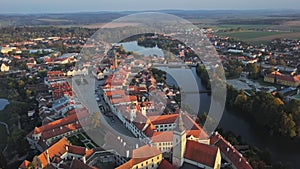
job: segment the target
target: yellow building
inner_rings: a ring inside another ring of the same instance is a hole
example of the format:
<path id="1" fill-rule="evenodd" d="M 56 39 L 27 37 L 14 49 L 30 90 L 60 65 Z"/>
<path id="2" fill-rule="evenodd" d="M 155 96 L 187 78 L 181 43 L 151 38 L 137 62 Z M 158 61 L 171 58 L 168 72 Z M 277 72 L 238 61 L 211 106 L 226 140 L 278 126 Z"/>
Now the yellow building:
<path id="1" fill-rule="evenodd" d="M 149 145 L 146 145 L 137 149 L 133 150 L 132 159 L 120 166 L 115 169 L 154 169 L 158 168 L 163 159 L 162 154 L 159 150 L 154 147 L 150 147 Z"/>
<path id="2" fill-rule="evenodd" d="M 300 86 L 300 75 L 293 76 L 289 75 L 281 74 L 281 73 L 276 71 L 271 73 L 266 76 L 265 75 L 264 81 L 266 82 L 278 84 L 287 86 L 296 87 Z"/>

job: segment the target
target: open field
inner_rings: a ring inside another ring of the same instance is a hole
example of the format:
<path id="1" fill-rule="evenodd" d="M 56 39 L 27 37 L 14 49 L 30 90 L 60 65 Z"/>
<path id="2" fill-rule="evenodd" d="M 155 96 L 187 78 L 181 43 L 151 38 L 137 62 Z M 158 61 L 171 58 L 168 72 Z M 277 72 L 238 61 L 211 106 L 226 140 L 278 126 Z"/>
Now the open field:
<path id="1" fill-rule="evenodd" d="M 277 38 L 299 39 L 300 39 L 300 32 L 293 32 L 269 31 L 250 31 L 246 30 L 248 31 L 242 31 L 224 32 L 218 32 L 217 35 L 222 36 L 228 36 L 235 39 L 244 41 L 248 42 L 257 43 L 261 43 L 270 41 Z"/>
<path id="2" fill-rule="evenodd" d="M 80 27 L 87 28 L 92 28 L 90 29 L 99 28 L 103 28 L 101 27 L 108 28 L 112 28 L 125 27 L 132 26 L 136 26 L 140 23 L 132 23 L 128 22 L 120 23 L 115 23 L 111 22 L 113 23 L 99 23 L 87 25 L 80 25 Z"/>

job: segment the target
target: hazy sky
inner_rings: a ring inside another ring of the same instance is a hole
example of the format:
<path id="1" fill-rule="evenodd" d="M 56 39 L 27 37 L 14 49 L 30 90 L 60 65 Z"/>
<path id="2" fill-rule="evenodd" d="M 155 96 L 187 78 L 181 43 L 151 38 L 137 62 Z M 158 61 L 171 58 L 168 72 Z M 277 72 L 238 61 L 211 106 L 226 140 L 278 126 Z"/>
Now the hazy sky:
<path id="1" fill-rule="evenodd" d="M 44 13 L 77 12 L 83 12 L 88 11 L 92 12 L 97 11 L 106 11 L 115 10 L 119 11 L 130 10 L 148 10 L 171 9 L 182 9 L 191 10 L 204 9 L 208 10 L 219 9 L 300 9 L 300 5 L 299 0 L 1 0 L 0 13 Z"/>

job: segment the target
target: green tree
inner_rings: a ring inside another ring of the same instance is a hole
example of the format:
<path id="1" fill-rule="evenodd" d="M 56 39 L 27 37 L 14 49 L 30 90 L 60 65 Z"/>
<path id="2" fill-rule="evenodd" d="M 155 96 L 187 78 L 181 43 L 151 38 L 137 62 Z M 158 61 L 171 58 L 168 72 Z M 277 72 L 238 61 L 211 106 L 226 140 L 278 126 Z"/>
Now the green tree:
<path id="1" fill-rule="evenodd" d="M 259 66 L 258 66 L 255 64 L 247 64 L 245 68 L 248 73 L 249 71 L 249 77 L 253 79 L 257 79 L 259 77 L 259 73 L 260 71 Z"/>
<path id="2" fill-rule="evenodd" d="M 19 88 L 23 88 L 25 86 L 25 82 L 22 80 L 18 80 L 18 84 Z"/>

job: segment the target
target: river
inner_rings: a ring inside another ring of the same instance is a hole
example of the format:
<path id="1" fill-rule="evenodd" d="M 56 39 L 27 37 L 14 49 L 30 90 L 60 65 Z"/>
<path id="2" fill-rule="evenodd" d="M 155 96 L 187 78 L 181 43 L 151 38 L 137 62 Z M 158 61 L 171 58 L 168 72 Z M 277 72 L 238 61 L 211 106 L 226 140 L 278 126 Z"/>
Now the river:
<path id="1" fill-rule="evenodd" d="M 256 146 L 262 149 L 266 148 L 271 152 L 272 156 L 272 160 L 277 161 L 287 162 L 291 162 L 296 169 L 300 164 L 300 144 L 296 144 L 291 141 L 289 142 L 275 136 L 271 136 L 263 132 L 264 131 L 255 126 L 251 126 L 250 123 L 239 117 L 235 114 L 225 109 L 221 120 L 218 127 L 220 127 L 228 131 L 231 131 L 237 135 L 240 135 L 247 144 Z M 205 90 L 205 87 L 201 84 L 201 79 L 197 76 L 195 68 L 188 69 L 182 68 L 166 68 L 164 67 L 159 69 L 167 71 L 167 83 L 170 85 L 177 85 L 182 87 L 184 92 L 199 90 Z M 184 94 L 182 100 L 183 104 L 188 104 L 191 109 L 197 114 L 205 112 L 209 112 L 211 96 L 205 93 L 200 94 L 196 93 L 194 94 Z M 122 43 L 123 47 L 128 51 L 135 51 L 145 55 L 156 55 L 161 56 L 162 50 L 156 47 L 154 49 L 138 46 L 136 41 L 132 42 Z"/>
<path id="2" fill-rule="evenodd" d="M 2 111 L 9 103 L 10 102 L 6 99 L 0 99 L 0 111 Z"/>
<path id="3" fill-rule="evenodd" d="M 233 113 L 225 109 L 221 120 L 218 127 L 220 127 L 228 131 L 231 131 L 237 135 L 240 135 L 244 141 L 251 145 L 257 146 L 262 149 L 266 148 L 271 152 L 273 161 L 289 162 L 293 164 L 294 168 L 298 168 L 295 166 L 300 166 L 300 145 L 292 142 L 292 141 L 288 142 L 282 138 L 279 138 L 275 136 L 271 136 L 265 133 L 260 129 L 255 126 L 250 125 L 247 121 Z M 198 90 L 206 89 L 201 82 L 201 79 L 197 76 L 196 69 L 192 68 L 188 70 L 184 69 L 168 68 L 161 68 L 161 70 L 168 72 L 167 77 L 167 83 L 171 85 L 175 85 L 180 84 L 184 91 L 188 91 L 191 89 L 187 86 L 191 85 L 190 81 L 187 81 L 187 73 L 191 72 L 199 88 Z M 200 94 L 185 94 L 182 102 L 188 103 L 193 109 L 197 109 L 191 105 L 199 105 L 197 102 L 200 101 L 199 111 L 198 113 L 209 112 L 210 103 L 211 97 L 209 94 L 204 93 Z"/>

